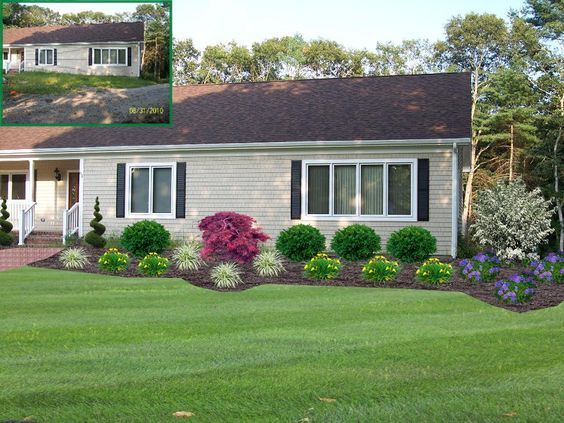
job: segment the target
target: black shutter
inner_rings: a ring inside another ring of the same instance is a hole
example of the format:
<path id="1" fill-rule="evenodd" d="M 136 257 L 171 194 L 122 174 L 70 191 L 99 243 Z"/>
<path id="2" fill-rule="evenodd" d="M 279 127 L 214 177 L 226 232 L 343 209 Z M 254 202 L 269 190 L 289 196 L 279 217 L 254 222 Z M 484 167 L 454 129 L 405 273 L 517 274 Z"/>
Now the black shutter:
<path id="1" fill-rule="evenodd" d="M 417 197 L 418 201 L 417 208 L 417 217 L 418 221 L 429 221 L 429 159 L 418 159 L 417 192 Z"/>
<path id="2" fill-rule="evenodd" d="M 301 189 L 302 167 L 302 161 L 298 160 L 293 160 L 291 163 L 291 219 L 301 219 Z"/>
<path id="3" fill-rule="evenodd" d="M 177 162 L 176 173 L 176 218 L 185 218 L 186 202 L 186 162 Z"/>
<path id="4" fill-rule="evenodd" d="M 57 49 L 55 48 L 53 52 L 53 62 L 54 66 L 57 66 Z"/>
<path id="5" fill-rule="evenodd" d="M 125 163 L 117 163 L 117 172 L 116 195 L 116 218 L 125 218 L 125 177 L 126 179 L 125 170 Z"/>
<path id="6" fill-rule="evenodd" d="M 39 49 L 35 49 L 35 65 L 38 66 L 39 62 Z"/>
<path id="7" fill-rule="evenodd" d="M 93 49 L 91 48 L 89 48 L 88 51 L 88 65 L 91 66 L 92 66 L 92 53 Z"/>
<path id="8" fill-rule="evenodd" d="M 131 61 L 132 49 L 133 48 L 129 47 L 127 49 L 127 66 L 131 66 Z"/>

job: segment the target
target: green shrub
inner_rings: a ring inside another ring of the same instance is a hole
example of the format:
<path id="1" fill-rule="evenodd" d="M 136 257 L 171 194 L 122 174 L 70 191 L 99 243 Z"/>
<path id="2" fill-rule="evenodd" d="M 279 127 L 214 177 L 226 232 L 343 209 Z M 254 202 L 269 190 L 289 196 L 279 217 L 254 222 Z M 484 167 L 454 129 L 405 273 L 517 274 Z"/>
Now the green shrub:
<path id="1" fill-rule="evenodd" d="M 147 220 L 142 220 L 126 227 L 121 237 L 121 244 L 136 257 L 143 257 L 152 252 L 160 254 L 170 245 L 170 233 L 159 222 Z"/>
<path id="2" fill-rule="evenodd" d="M 301 224 L 290 227 L 282 231 L 279 235 L 276 242 L 276 249 L 289 259 L 293 261 L 303 261 L 311 258 L 325 249 L 325 238 L 318 229 L 310 225 Z"/>
<path id="3" fill-rule="evenodd" d="M 167 273 L 170 265 L 169 259 L 162 257 L 156 253 L 152 252 L 148 254 L 139 262 L 138 267 L 139 272 L 146 276 L 161 276 Z"/>
<path id="4" fill-rule="evenodd" d="M 367 259 L 380 250 L 380 238 L 373 229 L 365 225 L 359 224 L 353 224 L 337 231 L 334 236 L 331 243 L 331 249 L 342 258 L 351 261 L 355 261 Z"/>
<path id="5" fill-rule="evenodd" d="M 98 262 L 101 269 L 105 271 L 115 273 L 122 272 L 128 268 L 129 264 L 129 258 L 127 254 L 119 252 L 116 248 L 110 248 L 99 258 Z"/>
<path id="6" fill-rule="evenodd" d="M 77 247 L 79 248 L 69 248 L 60 253 L 59 260 L 63 265 L 67 269 L 82 269 L 88 262 L 88 256 L 83 248 Z"/>
<path id="7" fill-rule="evenodd" d="M 7 204 L 6 199 L 3 199 L 0 209 L 0 245 L 4 246 L 8 246 L 12 244 L 14 240 L 10 233 L 13 227 L 12 223 L 7 220 L 11 216 L 7 210 Z"/>
<path id="8" fill-rule="evenodd" d="M 94 229 L 87 233 L 84 238 L 85 242 L 97 248 L 103 248 L 106 244 L 106 240 L 101 236 L 105 233 L 106 229 L 104 225 L 99 222 L 104 218 L 100 213 L 99 199 L 100 198 L 96 197 L 94 209 L 94 219 L 90 221 L 90 226 Z"/>
<path id="9" fill-rule="evenodd" d="M 234 288 L 243 283 L 240 274 L 241 273 L 236 263 L 230 262 L 224 262 L 226 263 L 221 263 L 214 267 L 211 272 L 211 278 L 217 288 L 225 289 L 228 288 Z"/>
<path id="10" fill-rule="evenodd" d="M 436 239 L 428 230 L 417 226 L 407 226 L 391 234 L 387 244 L 387 251 L 394 257 L 404 262 L 411 262 L 422 261 L 426 259 L 431 255 L 436 252 Z"/>
<path id="11" fill-rule="evenodd" d="M 191 270 L 198 270 L 204 263 L 204 262 L 200 255 L 200 251 L 202 247 L 200 242 L 196 241 L 188 241 L 173 250 L 172 260 L 178 269 L 182 271 Z"/>
<path id="12" fill-rule="evenodd" d="M 399 270 L 399 265 L 397 261 L 388 260 L 383 256 L 375 256 L 362 268 L 362 272 L 365 279 L 376 283 L 389 282 L 394 280 Z"/>
<path id="13" fill-rule="evenodd" d="M 451 264 L 445 263 L 441 263 L 439 259 L 435 258 L 431 258 L 426 261 L 417 269 L 416 273 L 416 277 L 423 282 L 427 284 L 435 285 L 442 284 L 449 282 L 453 273 L 453 268 Z"/>
<path id="14" fill-rule="evenodd" d="M 339 259 L 335 259 L 328 257 L 328 255 L 324 253 L 318 253 L 315 257 L 311 258 L 304 266 L 304 270 L 306 277 L 314 279 L 323 280 L 335 279 L 339 275 L 342 265 Z"/>
<path id="15" fill-rule="evenodd" d="M 265 277 L 270 277 L 277 276 L 285 270 L 282 262 L 282 258 L 281 254 L 277 251 L 272 249 L 263 249 L 259 254 L 253 261 L 253 266 L 255 270 L 260 276 Z"/>

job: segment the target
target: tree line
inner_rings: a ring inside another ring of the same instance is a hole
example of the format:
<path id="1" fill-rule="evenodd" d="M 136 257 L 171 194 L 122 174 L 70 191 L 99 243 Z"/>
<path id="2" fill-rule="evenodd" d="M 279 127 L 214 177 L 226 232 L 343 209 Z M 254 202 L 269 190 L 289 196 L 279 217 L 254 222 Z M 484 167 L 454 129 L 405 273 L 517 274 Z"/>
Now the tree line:
<path id="1" fill-rule="evenodd" d="M 168 79 L 170 74 L 169 65 L 170 58 L 169 54 L 170 32 L 168 3 L 162 3 L 152 3 L 139 4 L 133 12 L 127 12 L 112 14 L 106 14 L 102 12 L 90 11 L 83 11 L 75 13 L 60 13 L 35 4 L 3 3 L 3 24 L 5 28 L 16 27 L 27 27 L 53 25 L 71 25 L 128 22 L 145 22 L 145 47 L 143 56 L 142 77 L 156 80 L 163 79 Z"/>
<path id="2" fill-rule="evenodd" d="M 267 39 L 247 47 L 234 42 L 208 46 L 202 51 L 198 50 L 191 39 L 173 41 L 173 77 L 175 85 L 267 81 L 293 79 L 368 76 L 463 71 L 471 73 L 471 111 L 472 127 L 469 172 L 465 174 L 463 199 L 462 240 L 467 239 L 472 215 L 472 205 L 478 192 L 493 185 L 500 179 L 510 180 L 521 178 L 530 187 L 541 187 L 545 196 L 552 199 L 556 210 L 553 223 L 556 234 L 551 241 L 553 247 L 564 249 L 564 226 L 562 184 L 562 154 L 564 115 L 564 3 L 560 0 L 528 0 L 520 11 L 511 11 L 506 19 L 490 14 L 471 13 L 451 18 L 445 26 L 444 38 L 434 43 L 424 40 L 407 40 L 400 43 L 377 43 L 374 50 L 347 49 L 335 41 L 321 39 L 308 41 L 299 35 Z"/>

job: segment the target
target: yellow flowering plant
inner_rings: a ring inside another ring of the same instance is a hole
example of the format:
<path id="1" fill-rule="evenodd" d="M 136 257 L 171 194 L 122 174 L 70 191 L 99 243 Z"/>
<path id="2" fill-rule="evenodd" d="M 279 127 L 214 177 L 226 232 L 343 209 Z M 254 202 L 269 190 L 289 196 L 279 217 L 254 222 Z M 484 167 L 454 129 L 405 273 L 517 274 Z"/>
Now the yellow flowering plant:
<path id="1" fill-rule="evenodd" d="M 451 264 L 447 263 L 442 263 L 439 259 L 435 258 L 430 258 L 423 263 L 416 271 L 416 277 L 420 280 L 425 283 L 434 285 L 443 284 L 449 282 L 452 276 L 453 272 L 453 268 Z"/>
<path id="2" fill-rule="evenodd" d="M 318 253 L 305 264 L 304 271 L 306 277 L 321 280 L 330 280 L 335 278 L 339 275 L 342 265 L 339 259 L 331 258 L 326 253 Z"/>
<path id="3" fill-rule="evenodd" d="M 105 271 L 115 273 L 122 272 L 128 268 L 129 264 L 129 257 L 127 254 L 119 252 L 118 248 L 110 248 L 98 259 L 98 263 L 100 268 Z"/>
<path id="4" fill-rule="evenodd" d="M 365 279 L 377 283 L 389 282 L 394 280 L 400 268 L 399 263 L 396 261 L 389 260 L 385 257 L 380 255 L 372 258 L 362 267 L 362 273 Z"/>
<path id="5" fill-rule="evenodd" d="M 148 254 L 139 262 L 138 267 L 139 272 L 146 276 L 161 276 L 167 273 L 170 265 L 170 261 L 166 258 L 161 256 L 154 252 Z"/>

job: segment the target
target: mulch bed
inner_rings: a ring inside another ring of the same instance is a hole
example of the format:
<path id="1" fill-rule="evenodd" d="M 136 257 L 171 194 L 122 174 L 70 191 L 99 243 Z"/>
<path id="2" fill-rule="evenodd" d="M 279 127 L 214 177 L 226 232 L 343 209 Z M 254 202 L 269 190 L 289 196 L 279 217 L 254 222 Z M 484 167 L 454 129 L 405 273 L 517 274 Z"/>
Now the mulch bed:
<path id="1" fill-rule="evenodd" d="M 420 282 L 415 277 L 415 272 L 419 263 L 413 264 L 404 264 L 395 280 L 390 283 L 375 285 L 366 281 L 362 278 L 361 271 L 364 262 L 347 262 L 342 259 L 343 267 L 339 277 L 330 281 L 321 281 L 308 279 L 303 276 L 303 263 L 289 262 L 284 263 L 286 271 L 278 277 L 259 277 L 255 272 L 251 264 L 241 265 L 243 284 L 234 289 L 217 289 L 209 277 L 211 266 L 204 266 L 197 271 L 180 271 L 172 266 L 166 276 L 172 278 L 180 278 L 198 287 L 219 291 L 241 291 L 265 284 L 304 285 L 317 286 L 341 286 L 371 288 L 378 287 L 415 289 L 463 292 L 487 303 L 513 311 L 522 312 L 556 306 L 564 300 L 564 284 L 548 283 L 538 285 L 536 293 L 532 300 L 524 304 L 510 305 L 503 303 L 494 296 L 495 288 L 495 280 L 526 271 L 521 267 L 503 268 L 497 278 L 491 282 L 472 283 L 462 278 L 458 269 L 454 274 L 450 283 L 438 286 L 430 286 Z M 98 267 L 97 259 L 105 250 L 83 247 L 89 256 L 89 262 L 81 271 L 91 273 L 114 275 L 103 271 Z M 44 260 L 38 261 L 30 265 L 37 267 L 65 270 L 59 260 L 59 253 Z M 116 276 L 129 277 L 144 277 L 137 272 L 138 259 L 132 258 L 128 269 Z M 170 252 L 162 255 L 170 258 Z M 455 260 L 452 265 L 457 268 Z"/>

